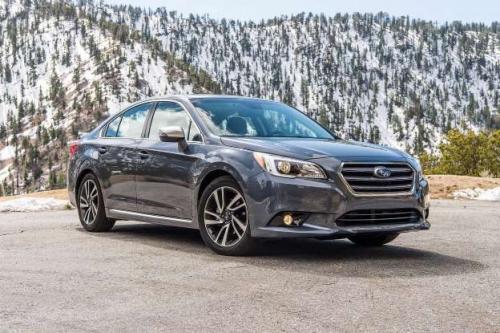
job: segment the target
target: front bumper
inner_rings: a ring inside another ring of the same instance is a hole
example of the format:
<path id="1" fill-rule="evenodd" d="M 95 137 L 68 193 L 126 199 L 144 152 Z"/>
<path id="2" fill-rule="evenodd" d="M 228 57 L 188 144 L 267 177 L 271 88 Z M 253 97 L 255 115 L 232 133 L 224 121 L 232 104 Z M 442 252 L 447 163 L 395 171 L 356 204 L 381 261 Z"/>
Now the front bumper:
<path id="1" fill-rule="evenodd" d="M 253 177 L 246 189 L 250 217 L 251 236 L 259 238 L 295 238 L 302 237 L 343 238 L 355 235 L 373 233 L 398 233 L 430 229 L 430 224 L 426 219 L 429 207 L 428 184 L 426 180 L 422 180 L 416 184 L 415 189 L 412 194 L 401 196 L 381 196 L 359 197 L 353 196 L 343 183 L 336 179 L 322 180 L 276 177 L 264 172 Z M 400 224 L 383 223 L 343 226 L 337 225 L 336 221 L 346 213 L 358 210 L 374 210 L 378 209 L 412 209 L 419 212 L 420 217 L 416 223 Z M 283 212 L 294 212 L 307 213 L 308 217 L 301 226 L 290 227 L 270 225 L 272 219 Z"/>

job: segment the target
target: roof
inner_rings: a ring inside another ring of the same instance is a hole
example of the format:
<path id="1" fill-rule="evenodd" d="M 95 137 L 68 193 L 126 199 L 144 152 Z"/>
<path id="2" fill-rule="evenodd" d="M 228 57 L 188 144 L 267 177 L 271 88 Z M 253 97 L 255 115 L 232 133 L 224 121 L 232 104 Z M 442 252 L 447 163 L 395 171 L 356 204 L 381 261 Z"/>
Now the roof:
<path id="1" fill-rule="evenodd" d="M 245 99 L 259 100 L 264 101 L 265 99 L 244 96 L 230 95 L 225 95 L 203 94 L 196 94 L 188 95 L 190 94 L 178 95 L 173 95 L 157 96 L 139 100 L 129 104 L 116 113 L 113 113 L 112 117 L 121 112 L 146 102 L 151 102 L 167 100 L 180 101 L 189 103 L 192 99 L 202 98 L 206 99 L 210 98 L 214 98 Z M 278 103 L 278 101 L 268 100 L 266 101 L 270 101 Z"/>
<path id="2" fill-rule="evenodd" d="M 231 98 L 238 99 L 236 98 L 255 99 L 261 99 L 259 98 L 245 96 L 229 95 L 202 94 L 193 94 L 191 95 L 185 94 L 181 95 L 170 95 L 151 97 L 140 101 L 143 102 L 148 101 L 152 101 L 164 99 L 179 99 L 186 100 L 202 98 Z"/>

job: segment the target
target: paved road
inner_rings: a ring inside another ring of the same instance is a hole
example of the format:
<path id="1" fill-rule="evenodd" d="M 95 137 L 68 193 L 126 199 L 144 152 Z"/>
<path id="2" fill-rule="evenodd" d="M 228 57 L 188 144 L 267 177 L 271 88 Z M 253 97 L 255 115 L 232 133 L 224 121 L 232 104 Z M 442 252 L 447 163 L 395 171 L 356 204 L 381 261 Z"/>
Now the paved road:
<path id="1" fill-rule="evenodd" d="M 275 241 L 265 244 L 259 257 L 231 258 L 214 255 L 203 244 L 198 234 L 193 231 L 142 224 L 120 224 L 109 234 L 91 234 L 84 232 L 78 224 L 74 211 L 0 214 L 0 332 L 25 331 L 95 331 L 171 331 L 258 332 L 262 331 L 355 332 L 381 331 L 386 332 L 500 332 L 500 203 L 438 201 L 433 203 L 431 231 L 401 235 L 391 246 L 377 249 L 358 248 L 345 241 Z"/>

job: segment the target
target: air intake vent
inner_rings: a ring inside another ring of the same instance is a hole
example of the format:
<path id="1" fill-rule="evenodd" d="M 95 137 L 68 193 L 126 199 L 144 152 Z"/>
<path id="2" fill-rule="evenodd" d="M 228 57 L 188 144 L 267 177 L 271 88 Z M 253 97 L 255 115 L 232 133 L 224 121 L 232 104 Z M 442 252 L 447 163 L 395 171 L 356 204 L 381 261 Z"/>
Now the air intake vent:
<path id="1" fill-rule="evenodd" d="M 408 194 L 413 190 L 415 175 L 414 171 L 409 164 L 403 163 L 344 163 L 341 170 L 342 176 L 353 193 L 361 195 L 383 194 L 396 195 Z"/>
<path id="2" fill-rule="evenodd" d="M 338 226 L 365 226 L 370 225 L 393 224 L 415 224 L 420 222 L 421 215 L 417 210 L 411 209 L 392 209 L 388 210 L 359 210 L 348 212 L 335 221 Z"/>

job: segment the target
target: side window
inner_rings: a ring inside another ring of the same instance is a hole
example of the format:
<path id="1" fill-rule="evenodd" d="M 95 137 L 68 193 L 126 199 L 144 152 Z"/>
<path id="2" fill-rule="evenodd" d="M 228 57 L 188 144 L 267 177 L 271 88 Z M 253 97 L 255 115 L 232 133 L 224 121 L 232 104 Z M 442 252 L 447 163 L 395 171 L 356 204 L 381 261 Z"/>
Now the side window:
<path id="1" fill-rule="evenodd" d="M 122 119 L 122 117 L 117 117 L 110 123 L 109 124 L 106 131 L 105 137 L 116 137 L 120 123 Z"/>
<path id="2" fill-rule="evenodd" d="M 116 136 L 118 137 L 135 138 L 141 138 L 143 128 L 150 108 L 153 103 L 146 103 L 137 106 L 127 111 L 123 114 L 121 122 L 120 122 Z"/>
<path id="3" fill-rule="evenodd" d="M 157 106 L 152 119 L 148 138 L 155 140 L 159 140 L 159 130 L 161 127 L 174 126 L 179 126 L 184 129 L 185 134 L 188 141 L 201 141 L 201 136 L 196 126 L 192 123 L 191 119 L 185 110 L 178 104 L 174 102 L 160 102 Z"/>

